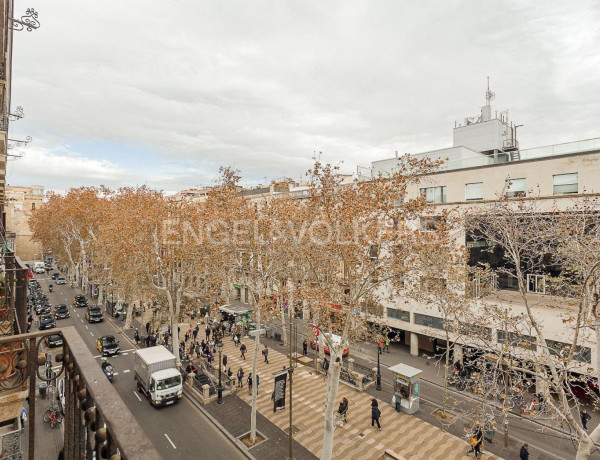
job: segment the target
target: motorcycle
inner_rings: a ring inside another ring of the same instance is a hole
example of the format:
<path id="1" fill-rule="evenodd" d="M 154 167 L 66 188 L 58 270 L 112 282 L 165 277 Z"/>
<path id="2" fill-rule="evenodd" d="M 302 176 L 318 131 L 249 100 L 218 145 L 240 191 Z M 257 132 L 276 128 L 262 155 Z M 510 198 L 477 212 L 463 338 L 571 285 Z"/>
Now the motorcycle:
<path id="1" fill-rule="evenodd" d="M 103 372 L 104 372 L 108 379 L 111 383 L 113 382 L 113 378 L 114 370 L 113 366 L 107 362 L 104 362 L 102 365 Z"/>

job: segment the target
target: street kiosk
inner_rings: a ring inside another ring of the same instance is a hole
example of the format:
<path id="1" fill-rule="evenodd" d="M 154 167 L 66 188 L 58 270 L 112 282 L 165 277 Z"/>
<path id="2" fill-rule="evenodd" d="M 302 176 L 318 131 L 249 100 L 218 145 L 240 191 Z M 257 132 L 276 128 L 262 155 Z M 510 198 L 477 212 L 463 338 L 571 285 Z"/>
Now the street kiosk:
<path id="1" fill-rule="evenodd" d="M 392 404 L 397 410 L 407 414 L 415 414 L 419 409 L 419 381 L 422 370 L 401 363 L 389 368 L 395 375 L 394 386 L 394 396 L 392 400 Z"/>

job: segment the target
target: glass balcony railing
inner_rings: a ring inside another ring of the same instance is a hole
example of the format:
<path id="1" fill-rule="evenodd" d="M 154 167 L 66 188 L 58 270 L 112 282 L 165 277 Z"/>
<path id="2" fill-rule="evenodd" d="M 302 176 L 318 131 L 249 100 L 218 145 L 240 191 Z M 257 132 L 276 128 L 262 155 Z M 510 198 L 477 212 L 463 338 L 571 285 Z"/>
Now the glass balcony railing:
<path id="1" fill-rule="evenodd" d="M 597 150 L 600 150 L 600 138 L 594 138 L 585 140 L 570 142 L 566 143 L 521 150 L 519 152 L 520 160 L 525 160 L 575 153 L 579 153 Z"/>

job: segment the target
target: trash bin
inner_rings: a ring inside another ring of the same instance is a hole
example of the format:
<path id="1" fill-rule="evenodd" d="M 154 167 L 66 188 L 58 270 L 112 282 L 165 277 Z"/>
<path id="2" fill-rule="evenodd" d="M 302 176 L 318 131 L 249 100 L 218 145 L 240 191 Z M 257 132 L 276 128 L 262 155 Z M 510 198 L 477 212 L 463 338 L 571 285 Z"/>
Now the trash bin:
<path id="1" fill-rule="evenodd" d="M 46 397 L 48 384 L 47 382 L 41 382 L 39 385 L 39 393 L 41 397 L 42 398 L 44 399 Z"/>

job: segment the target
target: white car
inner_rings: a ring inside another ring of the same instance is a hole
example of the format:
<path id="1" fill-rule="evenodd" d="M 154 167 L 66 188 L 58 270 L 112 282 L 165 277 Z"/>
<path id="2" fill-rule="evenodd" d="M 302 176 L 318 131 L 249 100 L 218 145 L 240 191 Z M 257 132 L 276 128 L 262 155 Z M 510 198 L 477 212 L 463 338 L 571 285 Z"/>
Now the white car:
<path id="1" fill-rule="evenodd" d="M 39 267 L 35 268 L 35 273 L 37 274 L 41 274 L 45 273 L 45 268 L 43 267 Z"/>

